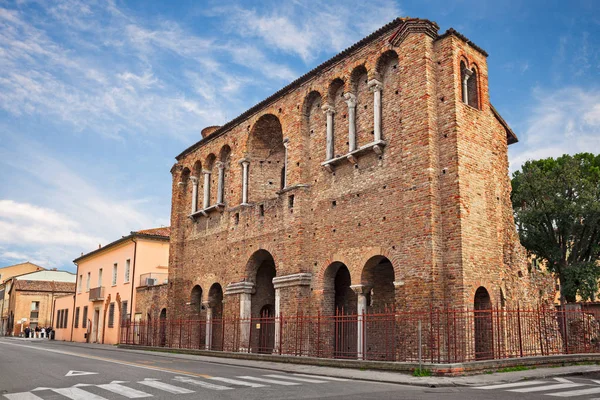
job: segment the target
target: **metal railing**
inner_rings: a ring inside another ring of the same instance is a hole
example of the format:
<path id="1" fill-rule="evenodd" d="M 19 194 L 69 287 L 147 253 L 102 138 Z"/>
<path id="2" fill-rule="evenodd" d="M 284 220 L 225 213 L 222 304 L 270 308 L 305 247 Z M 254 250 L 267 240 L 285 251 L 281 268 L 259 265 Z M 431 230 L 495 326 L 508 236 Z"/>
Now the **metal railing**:
<path id="1" fill-rule="evenodd" d="M 168 283 L 168 273 L 148 273 L 140 275 L 140 280 L 138 286 L 149 286 L 160 285 Z"/>
<path id="2" fill-rule="evenodd" d="M 104 287 L 94 287 L 96 288 L 91 288 L 89 291 L 89 301 L 99 301 L 104 300 Z"/>
<path id="3" fill-rule="evenodd" d="M 133 322 L 126 321 L 121 328 L 121 343 L 136 345 L 237 352 L 263 353 L 314 357 L 414 362 L 450 363 L 489 359 L 499 359 L 529 356 L 600 352 L 600 315 L 581 309 L 575 310 L 538 309 L 507 309 L 471 310 L 434 309 L 418 312 L 400 312 L 373 314 L 302 315 L 271 317 L 184 320 L 160 320 Z"/>

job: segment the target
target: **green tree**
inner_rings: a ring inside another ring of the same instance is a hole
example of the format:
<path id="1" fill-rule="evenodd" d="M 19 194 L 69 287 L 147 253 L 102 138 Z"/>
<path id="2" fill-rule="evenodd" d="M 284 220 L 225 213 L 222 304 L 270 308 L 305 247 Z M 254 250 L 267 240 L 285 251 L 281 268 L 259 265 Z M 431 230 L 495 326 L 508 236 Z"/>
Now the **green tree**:
<path id="1" fill-rule="evenodd" d="M 527 250 L 546 263 L 549 270 L 557 274 L 561 288 L 561 302 L 575 302 L 577 294 L 585 300 L 593 299 L 598 290 L 600 246 L 600 155 L 581 153 L 573 156 L 564 155 L 556 159 L 552 158 L 526 162 L 519 171 L 514 172 L 512 182 L 512 199 L 515 218 L 521 242 Z"/>

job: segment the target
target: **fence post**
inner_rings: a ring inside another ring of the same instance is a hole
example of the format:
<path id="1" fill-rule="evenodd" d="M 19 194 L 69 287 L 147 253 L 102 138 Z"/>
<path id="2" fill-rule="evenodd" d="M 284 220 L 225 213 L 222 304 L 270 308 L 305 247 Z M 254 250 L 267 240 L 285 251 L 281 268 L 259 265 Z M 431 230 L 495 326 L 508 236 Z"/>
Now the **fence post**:
<path id="1" fill-rule="evenodd" d="M 280 322 L 279 324 L 279 328 L 280 332 L 279 337 L 279 355 L 283 354 L 282 353 L 282 345 L 283 339 L 284 325 L 283 314 L 280 310 L 279 317 Z"/>
<path id="2" fill-rule="evenodd" d="M 520 357 L 523 357 L 523 353 L 522 334 L 521 325 L 520 310 L 520 306 L 521 305 L 517 304 L 517 315 L 518 333 L 519 345 Z"/>
<path id="3" fill-rule="evenodd" d="M 419 369 L 421 372 L 422 368 L 422 334 L 421 336 L 422 330 L 421 319 L 419 319 L 418 324 L 418 353 Z"/>
<path id="4" fill-rule="evenodd" d="M 318 310 L 317 323 L 317 357 L 320 357 L 321 355 L 321 346 L 320 335 L 321 321 L 321 317 L 320 310 Z"/>
<path id="5" fill-rule="evenodd" d="M 541 318 L 540 307 L 538 304 L 537 309 L 537 315 L 539 336 L 540 344 L 541 355 L 543 356 L 544 355 L 543 340 L 542 329 Z"/>

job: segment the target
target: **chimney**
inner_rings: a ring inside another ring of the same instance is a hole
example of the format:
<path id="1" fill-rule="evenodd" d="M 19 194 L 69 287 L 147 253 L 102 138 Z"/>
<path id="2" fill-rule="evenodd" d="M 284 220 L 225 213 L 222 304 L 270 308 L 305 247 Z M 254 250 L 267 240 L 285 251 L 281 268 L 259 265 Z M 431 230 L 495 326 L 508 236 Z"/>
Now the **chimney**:
<path id="1" fill-rule="evenodd" d="M 205 138 L 220 128 L 222 127 L 220 126 L 210 126 L 203 129 L 202 128 L 201 134 L 203 138 Z"/>

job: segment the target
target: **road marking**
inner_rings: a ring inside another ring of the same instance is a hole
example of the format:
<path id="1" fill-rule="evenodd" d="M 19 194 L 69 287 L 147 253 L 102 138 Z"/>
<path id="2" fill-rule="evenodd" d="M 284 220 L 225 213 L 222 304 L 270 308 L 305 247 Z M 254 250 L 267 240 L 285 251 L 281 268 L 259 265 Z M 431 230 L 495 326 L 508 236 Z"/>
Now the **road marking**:
<path id="1" fill-rule="evenodd" d="M 514 387 L 525 386 L 529 386 L 543 384 L 549 383 L 545 381 L 523 381 L 521 382 L 512 383 L 493 385 L 479 387 L 475 387 L 475 389 L 501 389 Z"/>
<path id="2" fill-rule="evenodd" d="M 565 389 L 573 387 L 584 386 L 584 384 L 578 383 L 559 383 L 561 384 L 547 385 L 535 387 L 530 387 L 517 389 L 507 390 L 512 392 L 527 393 L 529 392 L 544 391 L 561 389 Z"/>
<path id="3" fill-rule="evenodd" d="M 6 394 L 3 396 L 7 399 L 12 400 L 41 400 L 43 399 L 30 392 L 23 392 L 21 393 Z"/>
<path id="4" fill-rule="evenodd" d="M 81 371 L 71 370 L 64 376 L 66 377 L 75 376 L 79 376 L 88 375 L 99 374 L 96 372 L 91 372 Z"/>
<path id="5" fill-rule="evenodd" d="M 282 375 L 270 374 L 269 375 L 265 375 L 263 376 L 269 377 L 282 379 L 286 379 L 296 381 L 310 383 L 326 383 L 326 381 L 313 379 L 296 377 L 286 375 Z"/>
<path id="6" fill-rule="evenodd" d="M 311 378 L 315 378 L 333 381 L 339 381 L 344 382 L 349 380 L 347 379 L 333 377 L 323 376 L 319 376 L 304 374 L 296 373 L 292 375 L 298 376 Z"/>
<path id="7" fill-rule="evenodd" d="M 209 379 L 218 381 L 235 385 L 246 386 L 256 388 L 262 387 L 266 387 L 268 385 L 258 384 L 259 383 L 241 381 L 233 379 L 220 377 L 212 377 Z"/>
<path id="8" fill-rule="evenodd" d="M 241 379 L 254 380 L 260 382 L 268 383 L 272 384 L 288 386 L 296 385 L 300 385 L 300 383 L 290 382 L 280 381 L 250 376 L 239 376 L 237 377 Z"/>
<path id="9" fill-rule="evenodd" d="M 136 363 L 101 357 L 78 353 L 69 352 L 37 347 L 32 346 L 5 342 L 7 341 L 0 340 L 0 344 L 27 348 L 40 351 L 44 351 L 59 354 L 68 355 L 76 357 L 101 361 L 122 365 L 130 366 L 138 368 L 181 375 L 193 377 L 211 378 L 210 375 L 194 373 L 190 372 L 167 368 L 142 365 Z"/>
<path id="10" fill-rule="evenodd" d="M 174 380 L 179 382 L 186 383 L 214 390 L 227 390 L 232 389 L 234 388 L 219 385 L 213 384 L 207 382 L 201 381 L 187 377 L 184 377 L 178 376 L 174 378 Z"/>
<path id="11" fill-rule="evenodd" d="M 574 382 L 565 378 L 556 377 L 556 378 L 553 379 L 555 380 L 562 383 L 572 383 Z"/>
<path id="12" fill-rule="evenodd" d="M 71 387 L 73 388 L 67 388 L 51 389 L 55 392 L 69 398 L 73 400 L 106 400 L 105 398 L 83 390 L 82 389 Z"/>
<path id="13" fill-rule="evenodd" d="M 194 393 L 194 391 L 165 383 L 157 380 L 147 378 L 143 381 L 140 381 L 137 383 L 147 386 L 174 394 L 187 394 Z"/>
<path id="14" fill-rule="evenodd" d="M 129 398 L 142 398 L 151 397 L 154 395 L 141 391 L 125 386 L 121 385 L 121 383 L 128 383 L 123 381 L 114 381 L 108 384 L 95 385 L 100 388 L 123 396 Z"/>
<path id="15" fill-rule="evenodd" d="M 561 397 L 567 397 L 580 396 L 590 394 L 600 393 L 600 388 L 596 387 L 596 388 L 583 389 L 579 390 L 568 391 L 566 392 L 552 393 L 546 394 L 550 396 Z"/>

